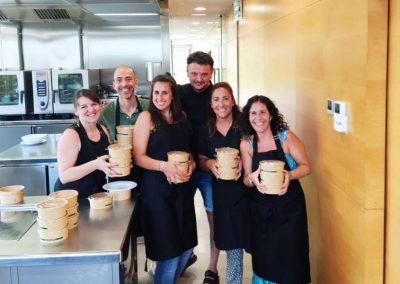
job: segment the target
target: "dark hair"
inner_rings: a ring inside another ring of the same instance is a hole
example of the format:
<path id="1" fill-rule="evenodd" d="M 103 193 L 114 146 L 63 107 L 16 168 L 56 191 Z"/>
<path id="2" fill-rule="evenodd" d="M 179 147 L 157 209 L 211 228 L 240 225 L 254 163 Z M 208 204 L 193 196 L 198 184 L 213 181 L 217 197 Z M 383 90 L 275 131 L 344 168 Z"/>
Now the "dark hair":
<path id="1" fill-rule="evenodd" d="M 186 117 L 182 110 L 181 104 L 176 91 L 177 85 L 175 80 L 169 72 L 164 74 L 158 75 L 152 80 L 151 89 L 150 102 L 148 111 L 150 112 L 152 122 L 153 122 L 156 128 L 161 128 L 167 125 L 169 123 L 162 117 L 161 113 L 153 103 L 153 92 L 155 83 L 160 82 L 168 83 L 171 89 L 173 97 L 170 108 L 171 116 L 172 114 L 173 123 L 176 123 L 186 119 Z"/>
<path id="2" fill-rule="evenodd" d="M 200 65 L 210 65 L 211 67 L 211 69 L 213 69 L 214 61 L 210 55 L 204 52 L 200 51 L 198 51 L 191 53 L 187 58 L 187 65 L 191 64 L 192 63 L 196 63 Z"/>
<path id="3" fill-rule="evenodd" d="M 85 97 L 96 103 L 101 104 L 100 99 L 97 94 L 93 91 L 88 89 L 80 89 L 82 90 L 78 90 L 75 94 L 73 100 L 74 107 L 77 108 L 78 106 L 78 102 L 79 98 L 84 97 Z"/>
<path id="4" fill-rule="evenodd" d="M 267 97 L 259 95 L 255 95 L 248 100 L 242 111 L 242 117 L 240 125 L 242 132 L 245 137 L 248 137 L 255 134 L 255 132 L 249 120 L 250 108 L 255 102 L 259 102 L 265 105 L 267 109 L 270 114 L 271 118 L 270 124 L 271 130 L 274 135 L 284 130 L 289 129 L 288 125 L 284 120 L 284 118 L 275 105 L 272 100 Z"/>
<path id="5" fill-rule="evenodd" d="M 238 128 L 239 126 L 241 113 L 239 108 L 235 101 L 235 100 L 231 86 L 226 82 L 220 82 L 213 85 L 210 92 L 211 94 L 208 114 L 207 126 L 209 133 L 209 137 L 211 137 L 215 134 L 216 128 L 216 122 L 217 118 L 215 113 L 214 112 L 211 108 L 212 98 L 214 91 L 221 88 L 226 90 L 230 95 L 234 103 L 234 105 L 232 108 L 232 127 L 234 128 Z"/>

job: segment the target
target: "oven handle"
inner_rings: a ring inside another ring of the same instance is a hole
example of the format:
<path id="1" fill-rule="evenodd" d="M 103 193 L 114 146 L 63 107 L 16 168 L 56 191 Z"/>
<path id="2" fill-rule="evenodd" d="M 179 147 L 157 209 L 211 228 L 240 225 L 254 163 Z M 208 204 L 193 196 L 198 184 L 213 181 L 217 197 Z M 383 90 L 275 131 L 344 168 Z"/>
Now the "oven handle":
<path id="1" fill-rule="evenodd" d="M 22 91 L 24 90 L 20 91 L 20 100 L 21 100 L 20 104 L 23 104 L 24 95 L 24 91 Z"/>

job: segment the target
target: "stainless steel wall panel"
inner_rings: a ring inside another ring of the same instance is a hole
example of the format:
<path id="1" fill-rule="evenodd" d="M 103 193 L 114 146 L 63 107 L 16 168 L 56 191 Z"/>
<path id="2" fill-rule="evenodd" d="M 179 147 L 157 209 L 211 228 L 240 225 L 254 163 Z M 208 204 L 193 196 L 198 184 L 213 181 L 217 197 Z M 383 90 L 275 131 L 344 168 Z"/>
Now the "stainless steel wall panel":
<path id="1" fill-rule="evenodd" d="M 7 69 L 12 70 L 20 70 L 20 64 L 18 42 L 18 29 L 16 25 L 9 23 L 0 23 L 0 68 L 3 70 Z"/>
<path id="2" fill-rule="evenodd" d="M 124 26 L 104 24 L 105 25 L 93 24 L 88 24 L 84 30 L 84 62 L 85 68 L 92 69 L 114 68 L 120 65 L 127 65 L 131 66 L 135 69 L 139 81 L 146 81 L 146 62 L 162 62 L 161 26 Z"/>
<path id="3" fill-rule="evenodd" d="M 79 31 L 77 24 L 67 23 L 25 23 L 23 26 L 23 45 L 25 69 L 27 70 L 53 68 L 72 69 L 80 69 Z"/>

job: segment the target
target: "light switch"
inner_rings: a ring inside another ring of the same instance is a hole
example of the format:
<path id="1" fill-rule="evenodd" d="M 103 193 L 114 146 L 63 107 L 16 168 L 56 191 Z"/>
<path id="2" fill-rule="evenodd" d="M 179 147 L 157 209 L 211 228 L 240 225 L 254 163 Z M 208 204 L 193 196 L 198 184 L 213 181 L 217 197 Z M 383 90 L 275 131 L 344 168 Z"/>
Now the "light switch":
<path id="1" fill-rule="evenodd" d="M 327 100 L 327 106 L 326 104 L 327 109 L 327 113 L 333 115 L 334 101 L 330 99 Z"/>
<path id="2" fill-rule="evenodd" d="M 346 102 L 336 101 L 334 103 L 333 125 L 335 130 L 342 133 L 346 133 L 348 130 L 348 119 L 346 111 Z"/>

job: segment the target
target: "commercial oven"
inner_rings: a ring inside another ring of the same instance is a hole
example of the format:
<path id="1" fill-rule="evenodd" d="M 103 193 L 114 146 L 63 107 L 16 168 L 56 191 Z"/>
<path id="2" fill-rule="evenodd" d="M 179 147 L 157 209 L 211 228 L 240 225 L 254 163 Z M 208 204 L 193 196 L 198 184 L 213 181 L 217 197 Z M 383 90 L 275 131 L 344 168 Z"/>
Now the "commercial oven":
<path id="1" fill-rule="evenodd" d="M 100 83 L 100 73 L 98 69 L 92 70 L 83 69 L 67 70 L 62 69 L 60 70 L 51 70 L 52 78 L 53 100 L 53 107 L 54 113 L 74 113 L 73 98 L 75 93 L 82 88 L 87 89 L 91 89 L 95 90 L 95 86 Z"/>
<path id="2" fill-rule="evenodd" d="M 22 115 L 31 113 L 33 111 L 32 106 L 32 94 L 31 71 L 0 71 L 0 115 Z"/>

